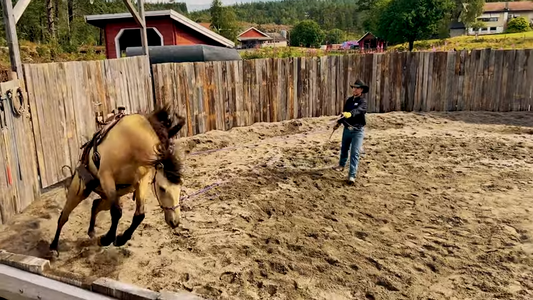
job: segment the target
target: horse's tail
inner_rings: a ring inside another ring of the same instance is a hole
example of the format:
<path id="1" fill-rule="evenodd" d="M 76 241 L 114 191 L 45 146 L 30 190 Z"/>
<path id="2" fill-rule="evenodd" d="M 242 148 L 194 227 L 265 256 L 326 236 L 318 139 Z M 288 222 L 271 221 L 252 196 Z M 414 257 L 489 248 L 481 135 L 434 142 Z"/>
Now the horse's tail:
<path id="1" fill-rule="evenodd" d="M 63 173 L 63 175 L 68 176 L 64 174 L 64 169 L 65 167 L 69 169 L 70 171 L 70 177 L 65 180 L 65 184 L 64 186 L 65 190 L 69 190 L 68 189 L 73 179 L 74 175 L 74 174 L 71 167 L 67 165 L 63 165 L 61 169 Z"/>
<path id="2" fill-rule="evenodd" d="M 70 166 L 66 165 L 65 165 L 63 166 L 62 166 L 61 170 L 63 171 L 65 167 L 69 169 L 70 171 L 70 176 L 73 177 L 74 175 L 73 171 L 72 173 L 72 168 Z"/>

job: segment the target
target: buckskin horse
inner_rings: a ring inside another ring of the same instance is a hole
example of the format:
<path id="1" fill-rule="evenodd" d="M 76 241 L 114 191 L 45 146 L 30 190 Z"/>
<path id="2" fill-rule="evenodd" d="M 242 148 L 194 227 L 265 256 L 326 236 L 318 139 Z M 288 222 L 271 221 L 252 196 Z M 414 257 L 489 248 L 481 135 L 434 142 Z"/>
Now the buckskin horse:
<path id="1" fill-rule="evenodd" d="M 67 182 L 67 200 L 59 217 L 55 237 L 50 246 L 50 250 L 58 252 L 58 244 L 61 231 L 73 210 L 94 191 L 102 198 L 94 200 L 91 211 L 91 218 L 88 233 L 92 239 L 95 235 L 94 227 L 96 216 L 100 211 L 110 210 L 111 224 L 109 231 L 97 241 L 100 246 L 109 246 L 112 242 L 116 246 L 122 246 L 129 240 L 145 216 L 144 205 L 150 185 L 164 213 L 166 223 L 172 228 L 176 228 L 180 221 L 180 197 L 182 180 L 181 163 L 174 153 L 172 140 L 183 126 L 185 122 L 184 118 L 172 112 L 168 105 L 146 114 L 118 114 L 107 122 L 104 127 L 97 131 L 91 140 L 82 146 L 83 152 L 75 172 Z M 120 197 L 133 192 L 136 208 L 130 227 L 123 234 L 116 236 L 117 227 L 122 215 L 122 209 L 119 201 Z"/>

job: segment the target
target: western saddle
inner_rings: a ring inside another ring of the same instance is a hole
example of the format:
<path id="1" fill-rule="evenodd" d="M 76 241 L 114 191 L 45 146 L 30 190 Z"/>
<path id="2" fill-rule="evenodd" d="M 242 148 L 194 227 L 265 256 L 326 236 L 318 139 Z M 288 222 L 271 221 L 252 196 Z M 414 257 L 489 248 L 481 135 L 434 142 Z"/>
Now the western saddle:
<path id="1" fill-rule="evenodd" d="M 100 165 L 100 155 L 97 150 L 97 146 L 100 145 L 108 133 L 123 117 L 127 115 L 125 112 L 125 107 L 120 106 L 117 113 L 113 109 L 112 115 L 102 122 L 96 118 L 96 122 L 99 126 L 99 128 L 90 140 L 81 146 L 82 153 L 77 170 L 81 178 L 85 183 L 88 188 L 94 188 L 99 185 L 99 181 L 89 170 L 90 159 L 89 154 L 92 148 L 94 151 L 92 156 L 92 160 L 98 169 Z"/>

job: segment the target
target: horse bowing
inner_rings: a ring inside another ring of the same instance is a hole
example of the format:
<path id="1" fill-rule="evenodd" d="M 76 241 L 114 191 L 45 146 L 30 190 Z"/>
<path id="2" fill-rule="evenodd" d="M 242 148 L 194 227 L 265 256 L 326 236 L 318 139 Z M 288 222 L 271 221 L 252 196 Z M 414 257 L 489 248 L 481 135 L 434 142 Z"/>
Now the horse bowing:
<path id="1" fill-rule="evenodd" d="M 171 140 L 185 124 L 184 119 L 171 112 L 167 105 L 146 115 L 138 114 L 123 116 L 113 124 L 97 132 L 91 141 L 84 146 L 84 153 L 78 167 L 72 176 L 68 185 L 67 200 L 60 215 L 54 239 L 50 245 L 51 250 L 57 251 L 60 234 L 72 211 L 94 191 L 101 197 L 93 202 L 88 233 L 91 238 L 95 237 L 94 227 L 97 214 L 101 211 L 111 211 L 111 225 L 108 232 L 97 241 L 102 246 L 107 246 L 113 243 L 117 246 L 123 246 L 132 236 L 145 217 L 144 205 L 151 185 L 159 204 L 163 208 L 166 223 L 173 229 L 180 224 L 180 198 L 182 178 L 180 162 L 174 153 Z M 119 199 L 123 196 L 133 192 L 136 205 L 136 209 L 130 227 L 120 235 L 116 235 L 118 224 L 123 214 Z"/>

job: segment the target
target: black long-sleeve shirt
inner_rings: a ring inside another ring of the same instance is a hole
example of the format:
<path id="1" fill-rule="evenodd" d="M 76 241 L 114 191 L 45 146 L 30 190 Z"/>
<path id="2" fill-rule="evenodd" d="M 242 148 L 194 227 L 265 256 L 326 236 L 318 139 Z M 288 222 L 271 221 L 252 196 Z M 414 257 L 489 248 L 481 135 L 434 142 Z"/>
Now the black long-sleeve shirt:
<path id="1" fill-rule="evenodd" d="M 343 112 L 350 112 L 352 116 L 349 118 L 341 118 L 337 123 L 350 126 L 360 128 L 366 125 L 365 115 L 367 111 L 367 99 L 362 95 L 358 97 L 352 96 L 347 99 L 344 105 Z"/>

